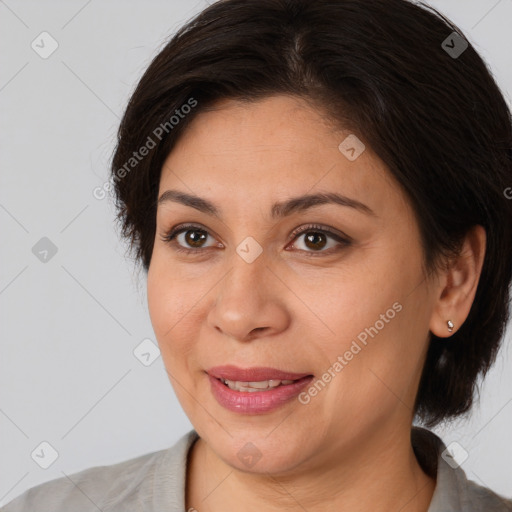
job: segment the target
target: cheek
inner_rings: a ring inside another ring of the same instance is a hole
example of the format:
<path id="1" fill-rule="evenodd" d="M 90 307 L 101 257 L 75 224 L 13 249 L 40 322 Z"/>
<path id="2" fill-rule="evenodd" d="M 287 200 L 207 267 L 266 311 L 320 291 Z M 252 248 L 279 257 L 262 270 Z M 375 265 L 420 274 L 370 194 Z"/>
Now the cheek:
<path id="1" fill-rule="evenodd" d="M 162 339 L 166 332 L 172 327 L 174 311 L 174 303 L 173 299 L 176 295 L 172 288 L 168 286 L 167 281 L 163 275 L 152 265 L 148 271 L 147 290 L 148 306 L 150 317 L 154 330 L 159 342 L 163 341 Z"/>
<path id="2" fill-rule="evenodd" d="M 423 309 L 417 304 L 424 304 L 421 287 L 410 293 L 421 278 L 419 268 L 403 260 L 399 266 L 392 264 L 392 259 L 379 258 L 373 261 L 366 260 L 360 264 L 355 263 L 351 270 L 331 275 L 307 294 L 307 288 L 298 291 L 307 301 L 322 322 L 314 321 L 319 327 L 318 336 L 309 336 L 317 351 L 322 353 L 320 373 L 329 370 L 341 356 L 342 360 L 337 372 L 330 369 L 336 376 L 332 392 L 346 394 L 349 400 L 353 390 L 366 391 L 365 396 L 379 396 L 387 390 L 379 380 L 380 376 L 393 388 L 395 384 L 400 388 L 406 387 L 417 370 L 424 345 L 423 335 L 425 316 Z"/>
<path id="3" fill-rule="evenodd" d="M 351 261 L 329 272 L 325 271 L 295 279 L 293 286 L 294 291 L 306 307 L 305 327 L 315 325 L 319 336 L 312 336 L 311 342 L 324 340 L 325 348 L 331 347 L 331 357 L 347 349 L 353 339 L 378 322 L 381 328 L 380 315 L 390 311 L 385 319 L 397 317 L 393 305 L 402 295 L 402 281 L 389 275 L 389 267 L 383 262 L 360 258 L 359 261 Z"/>
<path id="4" fill-rule="evenodd" d="M 153 260 L 148 271 L 147 284 L 147 294 L 149 314 L 154 331 L 162 351 L 169 345 L 171 340 L 176 340 L 180 338 L 177 335 L 183 327 L 187 312 L 190 308 L 184 292 L 184 285 L 178 277 L 159 265 L 157 260 Z"/>
<path id="5" fill-rule="evenodd" d="M 177 375 L 182 375 L 188 371 L 188 366 L 191 355 L 197 348 L 197 344 L 200 338 L 199 332 L 204 322 L 204 314 L 205 294 L 211 286 L 203 280 L 193 280 L 188 277 L 184 278 L 182 272 L 157 253 L 151 263 L 147 277 L 147 296 L 149 313 L 154 332 L 167 370 Z"/>
<path id="6" fill-rule="evenodd" d="M 367 296 L 358 304 L 354 301 L 355 312 L 348 321 L 340 315 L 337 326 L 339 334 L 337 342 L 323 348 L 329 355 L 330 366 L 339 363 L 330 373 L 334 373 L 333 384 L 325 395 L 324 410 L 331 410 L 342 419 L 348 410 L 357 418 L 373 418 L 380 421 L 394 411 L 401 414 L 412 412 L 419 377 L 421 373 L 426 342 L 423 335 L 427 325 L 422 325 L 422 313 L 415 304 L 420 299 L 419 294 L 414 294 L 402 301 L 394 300 L 399 295 L 392 292 L 386 294 L 387 299 L 382 300 L 382 294 L 375 295 L 373 299 Z M 327 367 L 320 371 L 328 371 Z"/>

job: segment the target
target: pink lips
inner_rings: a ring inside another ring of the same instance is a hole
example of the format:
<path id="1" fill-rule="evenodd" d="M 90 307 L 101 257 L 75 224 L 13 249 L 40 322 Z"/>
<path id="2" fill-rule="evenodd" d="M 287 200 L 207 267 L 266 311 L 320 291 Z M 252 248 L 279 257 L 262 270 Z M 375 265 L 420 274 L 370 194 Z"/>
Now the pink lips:
<path id="1" fill-rule="evenodd" d="M 309 383 L 313 378 L 312 374 L 286 372 L 272 368 L 264 367 L 256 367 L 244 369 L 228 365 L 211 368 L 207 371 L 211 386 L 211 391 L 218 403 L 230 411 L 248 414 L 257 414 L 271 411 L 287 403 L 299 394 Z M 244 382 L 274 380 L 293 380 L 293 383 L 266 390 L 251 392 L 232 390 L 219 379 Z"/>
<path id="2" fill-rule="evenodd" d="M 296 380 L 312 374 L 304 373 L 296 373 L 286 372 L 267 367 L 256 367 L 244 369 L 229 365 L 210 368 L 207 372 L 208 374 L 216 378 L 221 379 L 221 378 L 234 381 L 251 382 L 251 381 L 280 380 Z"/>

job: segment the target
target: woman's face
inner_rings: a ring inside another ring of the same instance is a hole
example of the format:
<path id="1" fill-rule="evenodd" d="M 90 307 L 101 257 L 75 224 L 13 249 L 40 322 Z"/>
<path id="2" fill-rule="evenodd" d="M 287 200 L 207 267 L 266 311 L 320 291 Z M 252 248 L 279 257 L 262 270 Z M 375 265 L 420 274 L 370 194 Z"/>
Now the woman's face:
<path id="1" fill-rule="evenodd" d="M 191 124 L 163 165 L 160 185 L 155 244 L 148 275 L 148 300 L 152 323 L 174 391 L 195 429 L 219 458 L 231 466 L 245 471 L 279 473 L 333 463 L 354 448 L 400 434 L 408 436 L 415 396 L 426 351 L 430 319 L 433 313 L 434 292 L 422 270 L 422 253 L 418 228 L 406 197 L 376 155 L 347 132 L 336 131 L 325 122 L 321 113 L 295 97 L 276 96 L 250 104 L 224 100 L 216 110 L 201 113 Z M 260 391 L 231 390 L 213 376 L 216 367 L 227 365 L 245 369 L 268 367 L 269 373 L 242 374 L 241 380 L 276 384 L 277 371 L 295 373 L 276 389 Z M 339 202 L 290 200 L 317 194 L 336 194 L 347 199 Z M 170 190 L 200 198 L 186 205 Z M 165 240 L 173 228 L 186 227 L 171 240 Z M 203 208 L 205 200 L 216 209 Z"/>

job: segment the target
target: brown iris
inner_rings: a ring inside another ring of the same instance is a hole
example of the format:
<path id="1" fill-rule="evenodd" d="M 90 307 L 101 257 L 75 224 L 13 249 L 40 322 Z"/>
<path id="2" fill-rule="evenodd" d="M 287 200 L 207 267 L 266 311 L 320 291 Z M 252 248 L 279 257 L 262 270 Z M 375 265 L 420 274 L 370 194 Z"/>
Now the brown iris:
<path id="1" fill-rule="evenodd" d="M 312 249 L 322 249 L 326 244 L 326 237 L 323 233 L 315 232 L 309 232 L 305 237 L 305 242 L 308 247 Z"/>
<path id="2" fill-rule="evenodd" d="M 192 230 L 188 230 L 185 234 L 185 239 L 186 243 L 193 247 L 201 247 L 201 242 L 205 241 L 207 237 L 207 233 L 203 230 L 196 229 Z M 196 234 L 199 233 L 199 235 Z"/>

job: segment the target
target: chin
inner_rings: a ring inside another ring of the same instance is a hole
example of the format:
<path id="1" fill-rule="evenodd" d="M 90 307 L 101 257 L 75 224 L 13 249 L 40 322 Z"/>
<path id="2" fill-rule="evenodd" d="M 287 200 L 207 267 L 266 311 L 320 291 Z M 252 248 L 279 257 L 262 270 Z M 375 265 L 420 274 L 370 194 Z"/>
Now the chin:
<path id="1" fill-rule="evenodd" d="M 288 473 L 309 458 L 310 454 L 305 451 L 304 446 L 308 446 L 308 452 L 314 449 L 310 436 L 305 436 L 310 439 L 307 444 L 300 435 L 293 438 L 284 430 L 279 433 L 277 429 L 274 433 L 268 427 L 257 433 L 257 429 L 250 429 L 249 432 L 232 433 L 232 438 L 226 433 L 220 440 L 217 433 L 210 437 L 202 437 L 213 451 L 228 465 L 242 472 L 254 474 L 271 474 L 275 475 Z"/>

